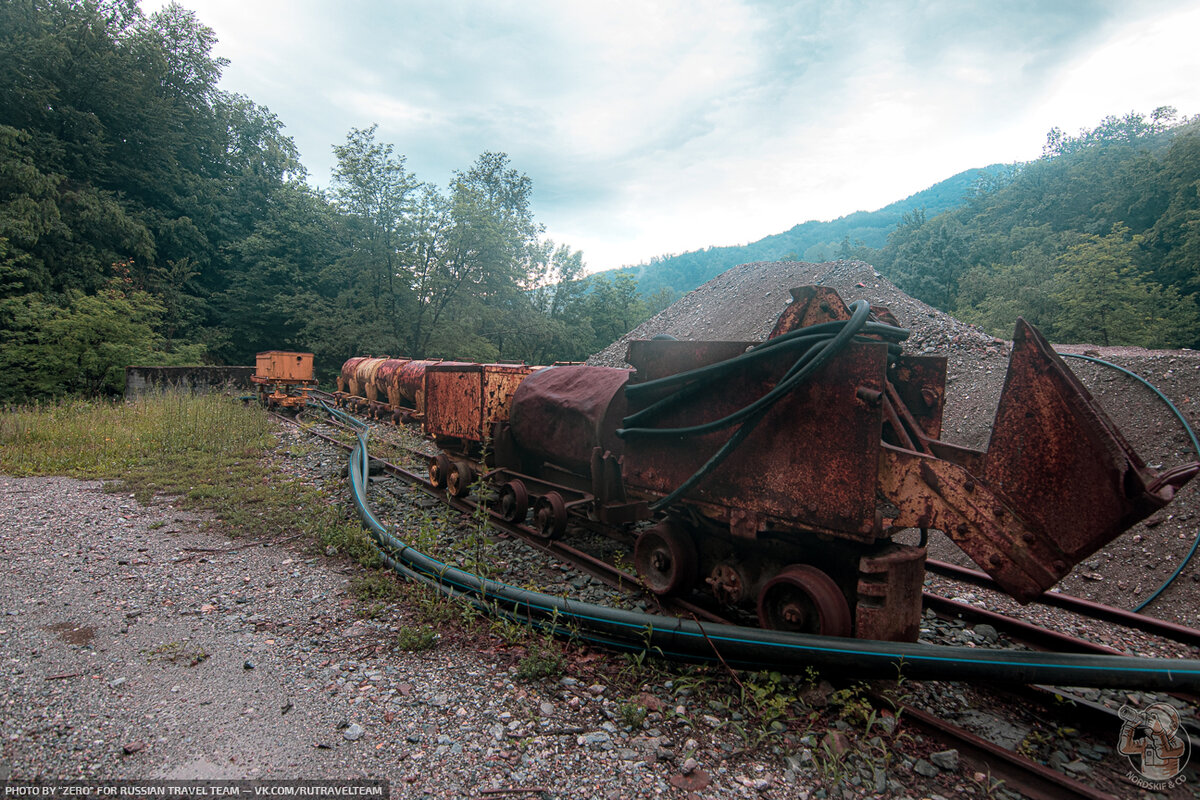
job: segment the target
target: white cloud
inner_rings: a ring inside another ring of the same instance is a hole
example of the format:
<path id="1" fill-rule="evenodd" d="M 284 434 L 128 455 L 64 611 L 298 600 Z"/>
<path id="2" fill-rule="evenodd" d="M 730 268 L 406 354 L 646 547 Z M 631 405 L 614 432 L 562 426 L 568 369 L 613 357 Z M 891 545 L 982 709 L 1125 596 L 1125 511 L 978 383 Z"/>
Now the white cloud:
<path id="1" fill-rule="evenodd" d="M 1084 4 L 927 2 L 917 5 L 716 0 L 647 0 L 332 3 L 319 0 L 184 0 L 220 37 L 217 53 L 232 60 L 223 84 L 267 106 L 285 122 L 317 184 L 327 184 L 334 146 L 352 128 L 379 122 L 379 139 L 393 143 L 420 179 L 442 184 L 484 150 L 504 150 L 533 180 L 535 212 L 555 239 L 581 249 L 593 270 L 638 262 L 663 253 L 750 241 L 812 218 L 826 219 L 887 204 L 970 167 L 1036 157 L 1048 128 L 1094 126 L 1105 116 L 1172 103 L 1184 113 L 1200 113 L 1200 55 L 1190 38 L 1200 27 L 1200 3 L 1102 1 Z"/>

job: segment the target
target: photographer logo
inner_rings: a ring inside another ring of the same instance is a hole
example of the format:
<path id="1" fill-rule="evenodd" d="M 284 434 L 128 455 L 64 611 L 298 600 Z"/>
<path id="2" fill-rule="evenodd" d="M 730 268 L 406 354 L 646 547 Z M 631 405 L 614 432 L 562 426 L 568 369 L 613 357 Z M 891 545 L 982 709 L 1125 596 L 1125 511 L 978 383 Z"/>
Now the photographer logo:
<path id="1" fill-rule="evenodd" d="M 1186 779 L 1182 774 L 1190 756 L 1190 741 L 1181 726 L 1178 710 L 1166 703 L 1155 703 L 1142 710 L 1124 704 L 1117 713 L 1123 722 L 1118 741 L 1118 751 L 1127 757 L 1132 768 L 1127 777 L 1143 788 L 1158 790 L 1178 785 Z"/>

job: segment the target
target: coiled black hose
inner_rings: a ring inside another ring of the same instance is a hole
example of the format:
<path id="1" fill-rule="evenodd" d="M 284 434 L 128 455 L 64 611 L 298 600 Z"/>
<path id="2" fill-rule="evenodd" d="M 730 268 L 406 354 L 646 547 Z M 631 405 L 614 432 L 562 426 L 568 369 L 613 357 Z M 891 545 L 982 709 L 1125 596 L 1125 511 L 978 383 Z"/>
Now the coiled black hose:
<path id="1" fill-rule="evenodd" d="M 854 677 L 977 680 L 1060 685 L 1158 689 L 1200 690 L 1200 661 L 996 650 L 857 640 L 715 624 L 616 609 L 526 590 L 468 573 L 415 550 L 383 526 L 372 511 L 366 497 L 369 458 L 366 443 L 366 425 L 325 405 L 325 411 L 355 429 L 357 442 L 350 456 L 350 483 L 356 510 L 387 564 L 406 577 L 434 587 L 447 596 L 458 597 L 487 612 L 528 623 L 548 631 L 623 650 L 652 652 L 670 659 L 692 662 L 711 662 L 719 659 L 733 666 L 798 673 L 812 667 Z"/>

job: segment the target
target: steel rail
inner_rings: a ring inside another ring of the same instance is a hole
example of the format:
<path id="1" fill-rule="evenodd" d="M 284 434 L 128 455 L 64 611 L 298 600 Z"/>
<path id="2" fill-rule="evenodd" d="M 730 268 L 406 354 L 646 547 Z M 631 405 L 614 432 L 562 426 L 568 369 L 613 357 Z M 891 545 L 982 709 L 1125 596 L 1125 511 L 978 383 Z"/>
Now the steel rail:
<path id="1" fill-rule="evenodd" d="M 1091 618 L 1103 620 L 1157 635 L 1185 644 L 1200 648 L 1200 630 L 1146 615 L 1106 605 L 1071 595 L 1051 591 L 1045 592 L 1033 601 L 1040 604 L 1072 611 Z M 930 559 L 925 563 L 928 571 L 1002 593 L 991 577 L 982 572 L 942 561 Z"/>
<path id="2" fill-rule="evenodd" d="M 662 609 L 677 612 L 685 612 L 708 622 L 729 623 L 727 619 L 695 603 L 675 597 L 665 603 L 647 590 L 639 577 L 588 553 L 558 540 L 549 540 L 535 532 L 531 526 L 508 522 L 498 512 L 485 506 L 489 525 L 503 532 L 521 539 L 532 547 L 567 563 L 613 588 L 626 592 L 642 592 Z M 434 486 L 424 477 L 388 460 L 371 457 L 371 461 L 379 465 L 386 471 L 428 495 L 463 513 L 477 513 L 478 504 L 462 498 L 457 498 Z M 349 451 L 354 447 L 318 431 L 302 427 L 297 420 L 268 411 L 276 419 L 296 426 L 321 439 Z M 422 459 L 427 456 L 416 454 Z"/>
<path id="3" fill-rule="evenodd" d="M 1035 800 L 1061 800 L 1065 798 L 1077 798 L 1081 800 L 1119 800 L 1116 796 L 1102 791 L 1072 778 L 1049 767 L 987 740 L 964 728 L 911 705 L 899 704 L 897 708 L 900 718 L 914 724 L 925 735 L 958 749 L 960 759 L 977 771 L 1002 780 L 1005 786 Z M 871 695 L 879 704 L 890 704 L 887 700 L 877 695 Z"/>

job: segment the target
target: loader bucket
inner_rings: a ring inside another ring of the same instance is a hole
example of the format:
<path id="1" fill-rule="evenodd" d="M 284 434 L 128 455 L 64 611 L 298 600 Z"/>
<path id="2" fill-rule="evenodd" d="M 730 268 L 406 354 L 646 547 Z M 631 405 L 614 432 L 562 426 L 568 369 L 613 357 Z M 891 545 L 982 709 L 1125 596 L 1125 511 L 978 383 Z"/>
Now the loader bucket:
<path id="1" fill-rule="evenodd" d="M 999 583 L 1015 596 L 1027 600 L 1048 588 L 1074 566 L 1139 521 L 1165 505 L 1200 469 L 1200 464 L 1193 463 L 1161 475 L 1145 465 L 1089 393 L 1036 329 L 1018 318 L 1012 355 L 983 466 L 984 483 L 1007 501 L 1028 526 L 1020 542 L 1013 542 L 1014 550 L 1032 551 L 1046 558 L 1037 574 L 1025 573 L 1018 586 L 1011 573 Z"/>

